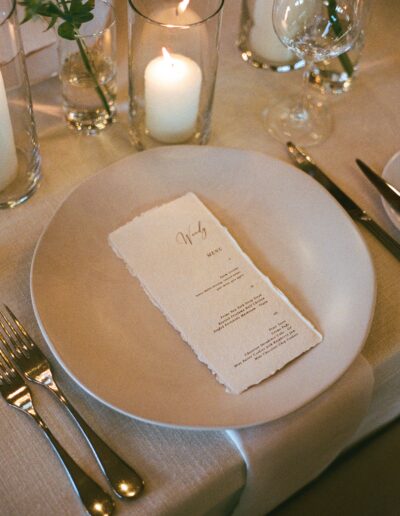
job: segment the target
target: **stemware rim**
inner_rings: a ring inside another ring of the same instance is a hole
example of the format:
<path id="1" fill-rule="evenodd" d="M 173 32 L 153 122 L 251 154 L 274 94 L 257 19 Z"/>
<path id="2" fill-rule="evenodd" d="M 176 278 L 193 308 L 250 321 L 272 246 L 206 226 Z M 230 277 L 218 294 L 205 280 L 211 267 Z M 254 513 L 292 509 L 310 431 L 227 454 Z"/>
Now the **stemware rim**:
<path id="1" fill-rule="evenodd" d="M 278 0 L 273 0 L 273 11 L 272 15 L 274 32 L 283 45 L 290 49 L 299 59 L 302 59 L 309 63 L 314 63 L 321 62 L 327 59 L 332 59 L 337 57 L 341 54 L 348 52 L 353 46 L 362 31 L 362 24 L 361 20 L 356 20 L 355 26 L 356 26 L 355 30 L 349 32 L 353 32 L 353 36 L 349 39 L 347 38 L 349 31 L 345 30 L 342 34 L 338 35 L 337 39 L 337 43 L 343 40 L 343 43 L 337 51 L 333 52 L 332 50 L 328 53 L 323 52 L 316 53 L 299 50 L 298 45 L 291 45 L 287 43 L 294 38 L 283 38 L 275 23 L 276 13 L 275 5 L 278 4 Z M 288 0 L 281 0 L 287 3 Z M 351 0 L 354 1 L 359 2 L 359 0 Z"/>

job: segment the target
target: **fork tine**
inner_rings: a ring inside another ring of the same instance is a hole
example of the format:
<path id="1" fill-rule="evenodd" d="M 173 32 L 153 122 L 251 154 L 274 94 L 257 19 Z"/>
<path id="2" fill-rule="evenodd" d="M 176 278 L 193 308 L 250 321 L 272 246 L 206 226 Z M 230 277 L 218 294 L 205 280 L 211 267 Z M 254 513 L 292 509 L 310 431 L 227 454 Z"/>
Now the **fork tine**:
<path id="1" fill-rule="evenodd" d="M 0 367 L 5 373 L 6 371 L 6 369 L 4 363 L 8 362 L 7 361 L 7 357 L 6 357 L 0 347 Z"/>
<path id="2" fill-rule="evenodd" d="M 13 359 L 15 355 L 13 348 L 12 348 L 9 343 L 9 339 L 7 334 L 7 330 L 5 329 L 4 325 L 0 319 L 0 341 L 4 347 L 8 352 Z"/>
<path id="3" fill-rule="evenodd" d="M 10 381 L 10 377 L 15 375 L 15 370 L 11 362 L 7 356 L 0 347 L 0 368 L 3 372 L 3 375 L 0 371 L 0 381 Z"/>
<path id="4" fill-rule="evenodd" d="M 5 304 L 4 305 L 4 306 L 9 314 L 10 316 L 13 320 L 18 328 L 20 333 L 31 347 L 35 346 L 35 342 L 34 341 L 22 324 L 18 319 L 11 309 Z"/>
<path id="5" fill-rule="evenodd" d="M 24 350 L 26 355 L 28 352 L 28 348 L 26 344 L 14 327 L 10 321 L 4 314 L 1 310 L 0 315 L 4 321 L 1 320 L 0 321 L 0 326 L 8 339 L 9 343 L 11 348 L 12 346 L 17 354 L 22 354 Z M 13 334 L 12 336 L 9 330 L 10 329 Z M 7 345 L 7 349 L 11 352 Z M 4 323 L 5 321 L 6 325 Z"/>

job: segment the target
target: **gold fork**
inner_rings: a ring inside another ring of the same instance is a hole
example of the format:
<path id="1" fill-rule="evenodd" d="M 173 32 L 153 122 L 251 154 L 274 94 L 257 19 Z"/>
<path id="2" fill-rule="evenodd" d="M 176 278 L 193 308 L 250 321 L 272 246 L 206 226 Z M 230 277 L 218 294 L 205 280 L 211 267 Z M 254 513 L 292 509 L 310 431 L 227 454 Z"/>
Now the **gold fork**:
<path id="1" fill-rule="evenodd" d="M 57 440 L 47 426 L 34 407 L 31 392 L 21 376 L 17 372 L 4 352 L 0 349 L 0 393 L 8 404 L 22 411 L 32 417 L 47 437 L 67 472 L 72 484 L 88 513 L 94 516 L 107 516 L 113 513 L 115 505 L 111 497 L 80 468 Z"/>
<path id="2" fill-rule="evenodd" d="M 143 489 L 144 484 L 142 479 L 132 467 L 127 464 L 93 431 L 67 399 L 54 379 L 50 364 L 21 323 L 8 306 L 4 305 L 8 313 L 8 317 L 0 310 L 0 339 L 10 355 L 14 364 L 26 379 L 42 385 L 50 390 L 67 409 L 72 416 L 88 442 L 98 462 L 103 473 L 109 482 L 114 492 L 122 499 L 135 499 Z"/>

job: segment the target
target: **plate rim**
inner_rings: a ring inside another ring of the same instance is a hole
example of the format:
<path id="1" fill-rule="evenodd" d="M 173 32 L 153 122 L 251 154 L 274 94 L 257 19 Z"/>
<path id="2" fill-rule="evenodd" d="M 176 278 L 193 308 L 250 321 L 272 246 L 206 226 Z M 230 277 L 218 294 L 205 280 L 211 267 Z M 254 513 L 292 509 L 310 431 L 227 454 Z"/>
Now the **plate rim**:
<path id="1" fill-rule="evenodd" d="M 355 361 L 360 354 L 370 332 L 376 306 L 377 288 L 376 274 L 371 254 L 363 237 L 354 221 L 338 202 L 328 193 L 324 187 L 307 175 L 303 173 L 303 179 L 311 184 L 333 202 L 348 222 L 364 251 L 369 270 L 369 277 L 372 289 L 368 316 L 362 337 L 353 358 L 341 372 L 336 374 L 328 384 L 318 393 L 311 395 L 295 408 L 289 411 L 283 410 L 271 419 L 246 424 L 240 423 L 236 425 L 191 425 L 167 422 L 146 418 L 123 409 L 104 399 L 83 383 L 70 369 L 62 359 L 55 346 L 46 331 L 39 312 L 35 299 L 33 284 L 34 267 L 41 244 L 50 226 L 64 205 L 77 190 L 87 183 L 93 181 L 107 170 L 145 153 L 158 153 L 170 149 L 176 152 L 190 148 L 198 150 L 208 148 L 218 151 L 228 152 L 232 151 L 247 154 L 256 155 L 271 162 L 276 162 L 300 173 L 302 173 L 291 163 L 262 152 L 248 149 L 207 145 L 206 147 L 191 145 L 168 145 L 149 149 L 138 153 L 130 154 L 102 168 L 92 175 L 79 182 L 75 187 L 71 189 L 60 203 L 43 230 L 35 246 L 31 262 L 29 277 L 30 287 L 30 294 L 35 318 L 48 347 L 60 366 L 68 375 L 72 381 L 100 403 L 119 413 L 142 422 L 166 428 L 182 429 L 200 431 L 206 431 L 235 430 L 256 427 L 279 419 L 295 412 L 323 394 L 342 377 Z"/>

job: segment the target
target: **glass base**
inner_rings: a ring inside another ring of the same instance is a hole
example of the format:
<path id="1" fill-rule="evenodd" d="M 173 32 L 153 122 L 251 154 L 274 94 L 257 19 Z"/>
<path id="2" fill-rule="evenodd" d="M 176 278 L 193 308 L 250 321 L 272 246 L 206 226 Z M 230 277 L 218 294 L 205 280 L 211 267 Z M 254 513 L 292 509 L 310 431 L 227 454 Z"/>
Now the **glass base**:
<path id="1" fill-rule="evenodd" d="M 347 92 L 350 90 L 359 71 L 359 63 L 364 44 L 364 33 L 362 31 L 352 48 L 344 55 L 317 63 L 313 64 L 309 77 L 309 81 L 311 85 L 322 93 L 327 94 L 339 95 Z"/>
<path id="2" fill-rule="evenodd" d="M 260 57 L 257 53 L 248 48 L 240 40 L 237 45 L 240 52 L 240 55 L 243 61 L 250 64 L 255 68 L 259 68 L 273 71 L 279 73 L 286 73 L 295 70 L 303 69 L 305 65 L 305 61 L 300 59 L 294 59 L 290 62 L 283 63 L 273 62 L 272 61 L 268 62 L 265 58 Z"/>
<path id="3" fill-rule="evenodd" d="M 320 99 L 309 96 L 306 101 L 306 109 L 302 111 L 299 110 L 299 100 L 297 96 L 285 99 L 274 106 L 268 109 L 263 112 L 264 125 L 269 134 L 277 140 L 283 143 L 290 141 L 296 144 L 306 146 L 316 145 L 324 141 L 331 134 L 333 124 L 331 115 L 324 101 Z"/>
<path id="4" fill-rule="evenodd" d="M 135 117 L 131 118 L 131 124 L 129 133 L 131 142 L 138 151 L 140 151 L 166 145 L 180 145 L 184 144 L 189 145 L 206 145 L 209 140 L 211 132 L 211 123 L 210 116 L 206 116 L 203 120 L 199 122 L 193 134 L 186 139 L 172 142 L 162 141 L 158 140 L 152 136 L 150 132 L 146 127 L 143 118 Z"/>
<path id="5" fill-rule="evenodd" d="M 40 156 L 38 150 L 34 151 L 29 164 L 25 154 L 19 149 L 17 149 L 18 163 L 18 169 L 16 178 L 4 189 L 0 193 L 0 209 L 4 209 L 16 207 L 29 199 L 36 190 L 39 184 L 41 176 L 40 167 Z"/>
<path id="6" fill-rule="evenodd" d="M 345 72 L 339 72 L 332 70 L 327 70 L 315 68 L 315 69 L 311 71 L 309 80 L 311 85 L 317 88 L 322 93 L 328 93 L 338 95 L 348 92 L 352 85 L 354 79 L 354 75 L 350 76 Z"/>
<path id="7" fill-rule="evenodd" d="M 110 107 L 111 112 L 110 116 L 105 110 L 97 110 L 93 111 L 89 110 L 76 110 L 64 107 L 65 114 L 65 118 L 69 127 L 74 130 L 88 135 L 93 135 L 97 134 L 113 123 L 115 122 L 116 114 L 116 109 L 114 105 Z"/>

